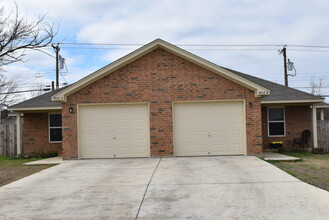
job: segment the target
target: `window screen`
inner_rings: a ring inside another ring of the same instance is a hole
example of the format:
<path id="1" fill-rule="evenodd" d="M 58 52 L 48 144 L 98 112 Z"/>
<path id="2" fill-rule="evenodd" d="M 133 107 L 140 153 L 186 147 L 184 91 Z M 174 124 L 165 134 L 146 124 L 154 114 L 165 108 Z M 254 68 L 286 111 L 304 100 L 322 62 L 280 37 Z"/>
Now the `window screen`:
<path id="1" fill-rule="evenodd" d="M 282 107 L 278 108 L 269 108 L 268 111 L 268 122 L 269 136 L 284 136 L 285 134 L 285 123 L 284 112 L 284 108 Z"/>
<path id="2" fill-rule="evenodd" d="M 61 114 L 50 114 L 49 117 L 49 141 L 52 142 L 61 142 L 62 140 L 62 119 Z"/>

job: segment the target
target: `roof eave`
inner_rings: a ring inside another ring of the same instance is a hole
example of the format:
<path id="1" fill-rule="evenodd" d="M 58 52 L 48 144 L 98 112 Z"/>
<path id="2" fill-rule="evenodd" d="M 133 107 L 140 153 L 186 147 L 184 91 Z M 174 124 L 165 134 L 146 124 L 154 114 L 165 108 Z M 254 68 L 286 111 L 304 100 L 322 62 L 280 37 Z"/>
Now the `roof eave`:
<path id="1" fill-rule="evenodd" d="M 254 91 L 255 91 L 255 96 L 258 97 L 265 96 L 270 94 L 270 90 L 246 79 L 231 72 L 208 61 L 189 52 L 171 44 L 160 39 L 156 39 L 156 40 L 136 50 L 125 56 L 102 68 L 73 84 L 67 88 L 50 97 L 52 101 L 63 102 L 67 102 L 67 96 L 73 93 L 97 80 L 101 78 L 106 74 L 108 74 L 137 59 L 151 51 L 159 47 L 166 49 L 170 52 L 199 65 L 217 74 L 229 79 Z"/>
<path id="2" fill-rule="evenodd" d="M 9 111 L 21 112 L 24 111 L 44 111 L 61 110 L 62 108 L 62 106 L 46 106 L 44 107 L 24 107 L 18 108 L 20 107 L 16 108 L 8 108 Z"/>
<path id="3" fill-rule="evenodd" d="M 324 101 L 324 99 L 306 99 L 304 100 L 275 100 L 261 101 L 261 104 L 290 104 L 307 103 L 320 103 Z"/>

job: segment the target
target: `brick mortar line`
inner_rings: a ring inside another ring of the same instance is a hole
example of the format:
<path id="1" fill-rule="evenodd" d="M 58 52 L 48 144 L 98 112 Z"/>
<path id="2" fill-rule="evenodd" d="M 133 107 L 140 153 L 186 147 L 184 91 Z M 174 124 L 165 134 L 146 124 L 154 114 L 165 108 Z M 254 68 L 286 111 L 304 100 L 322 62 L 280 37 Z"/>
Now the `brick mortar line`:
<path id="1" fill-rule="evenodd" d="M 152 174 L 150 179 L 145 190 L 143 197 L 137 212 L 135 219 L 136 220 L 138 219 L 138 216 L 143 203 L 147 192 L 150 184 L 157 169 L 160 163 L 162 158 L 160 156 L 160 159 Z"/>

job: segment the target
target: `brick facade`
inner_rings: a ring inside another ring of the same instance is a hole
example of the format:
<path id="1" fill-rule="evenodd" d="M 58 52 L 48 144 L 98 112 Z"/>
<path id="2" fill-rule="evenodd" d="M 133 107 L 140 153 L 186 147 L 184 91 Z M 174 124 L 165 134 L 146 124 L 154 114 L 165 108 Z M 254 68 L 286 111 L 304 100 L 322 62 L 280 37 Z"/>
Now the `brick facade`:
<path id="1" fill-rule="evenodd" d="M 82 103 L 110 103 L 133 102 L 150 102 L 150 130 L 151 156 L 173 156 L 173 138 L 172 101 L 203 100 L 214 100 L 245 99 L 246 119 L 247 145 L 247 152 L 249 155 L 262 153 L 262 138 L 261 109 L 260 98 L 255 97 L 254 92 L 238 84 L 211 72 L 195 64 L 162 49 L 158 48 L 140 58 L 68 96 L 67 101 L 62 104 L 63 138 L 63 148 L 62 153 L 64 159 L 74 158 L 78 158 L 77 131 L 77 104 Z M 75 113 L 69 113 L 69 107 L 74 107 Z M 252 106 L 248 105 L 252 102 Z"/>
<path id="2" fill-rule="evenodd" d="M 44 152 L 57 151 L 61 155 L 61 151 L 62 143 L 49 143 L 49 134 L 48 117 L 48 113 L 24 113 L 23 139 L 23 154 L 29 154 L 33 152 L 38 152 L 42 151 Z"/>
<path id="3" fill-rule="evenodd" d="M 309 105 L 299 105 L 297 106 L 285 106 L 285 115 L 286 137 L 268 137 L 267 105 L 262 107 L 262 120 L 263 138 L 263 142 L 264 148 L 270 148 L 270 143 L 276 141 L 283 141 L 283 147 L 287 147 L 287 142 L 292 141 L 296 138 L 300 138 L 302 131 L 307 129 L 312 132 L 312 110 Z M 312 133 L 308 144 L 312 147 L 313 146 L 312 137 Z"/>

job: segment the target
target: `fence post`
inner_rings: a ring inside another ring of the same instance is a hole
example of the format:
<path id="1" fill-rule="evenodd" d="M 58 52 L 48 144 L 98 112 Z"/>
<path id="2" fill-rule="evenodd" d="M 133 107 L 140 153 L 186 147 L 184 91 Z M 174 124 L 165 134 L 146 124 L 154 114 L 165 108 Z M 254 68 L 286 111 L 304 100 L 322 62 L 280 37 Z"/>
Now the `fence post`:
<path id="1" fill-rule="evenodd" d="M 4 130 L 3 127 L 5 125 L 1 124 L 0 125 L 0 155 L 4 155 L 4 142 L 3 139 L 4 141 L 3 130 Z"/>

